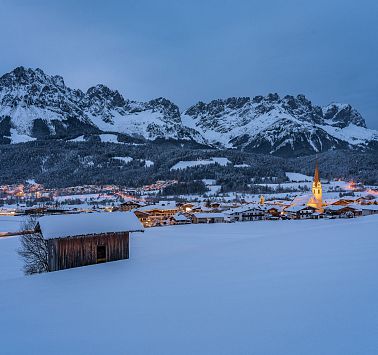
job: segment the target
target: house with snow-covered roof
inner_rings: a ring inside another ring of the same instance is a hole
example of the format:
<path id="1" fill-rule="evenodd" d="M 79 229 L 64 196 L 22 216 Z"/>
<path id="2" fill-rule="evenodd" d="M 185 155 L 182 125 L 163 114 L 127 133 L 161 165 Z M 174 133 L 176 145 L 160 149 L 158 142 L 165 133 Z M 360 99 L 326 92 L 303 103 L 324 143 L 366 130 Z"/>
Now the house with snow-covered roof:
<path id="1" fill-rule="evenodd" d="M 285 213 L 289 218 L 294 219 L 305 219 L 314 218 L 314 217 L 318 218 L 319 214 L 315 214 L 316 210 L 317 210 L 316 207 L 305 205 L 294 205 L 285 209 Z"/>
<path id="2" fill-rule="evenodd" d="M 192 216 L 193 223 L 197 224 L 206 223 L 223 223 L 225 220 L 225 214 L 223 213 L 216 213 L 208 212 L 210 213 L 203 212 L 201 213 L 194 213 Z"/>
<path id="3" fill-rule="evenodd" d="M 129 234 L 133 232 L 143 231 L 143 227 L 134 213 L 115 212 L 113 213 L 89 213 L 62 215 L 54 215 L 44 216 L 38 219 L 34 232 L 40 233 L 46 242 L 48 257 L 48 271 L 54 271 L 129 258 Z"/>
<path id="4" fill-rule="evenodd" d="M 169 224 L 169 219 L 175 215 L 179 210 L 177 206 L 175 201 L 160 201 L 159 203 L 151 205 L 147 205 L 133 210 L 138 217 L 142 222 L 145 227 L 150 227 L 160 225 Z"/>
<path id="5" fill-rule="evenodd" d="M 171 223 L 177 225 L 185 224 L 189 224 L 191 223 L 191 219 L 183 214 L 184 213 L 177 213 L 171 217 Z"/>
<path id="6" fill-rule="evenodd" d="M 372 204 L 368 205 L 350 204 L 349 207 L 354 207 L 352 208 L 360 209 L 361 211 L 362 216 L 370 215 L 374 214 L 378 214 L 378 205 Z"/>
<path id="7" fill-rule="evenodd" d="M 249 221 L 260 220 L 264 219 L 265 213 L 260 207 L 260 205 L 256 204 L 247 204 L 249 205 L 244 205 L 224 212 L 225 214 L 225 220 L 228 222 Z"/>
<path id="8" fill-rule="evenodd" d="M 326 215 L 333 217 L 343 218 L 361 216 L 362 214 L 362 210 L 360 205 L 354 205 L 356 206 L 350 205 L 329 205 L 324 208 Z"/>

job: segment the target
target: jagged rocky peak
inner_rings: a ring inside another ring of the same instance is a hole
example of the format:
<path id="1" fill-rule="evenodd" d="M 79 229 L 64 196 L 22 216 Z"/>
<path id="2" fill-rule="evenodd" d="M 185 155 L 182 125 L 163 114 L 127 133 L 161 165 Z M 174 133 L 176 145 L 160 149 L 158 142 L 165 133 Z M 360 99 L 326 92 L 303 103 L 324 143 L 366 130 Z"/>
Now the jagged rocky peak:
<path id="1" fill-rule="evenodd" d="M 3 75 L 0 79 L 0 84 L 3 86 L 9 86 L 7 87 L 16 86 L 23 86 L 40 84 L 49 85 L 53 85 L 64 88 L 65 84 L 62 77 L 58 75 L 52 76 L 47 75 L 39 68 L 35 69 L 27 68 L 21 66 L 16 68 L 12 71 Z"/>
<path id="2" fill-rule="evenodd" d="M 177 123 L 181 123 L 181 116 L 180 112 L 179 107 L 169 100 L 162 97 L 148 101 L 145 105 L 145 109 L 152 110 L 152 112 L 159 112 L 165 116 L 170 118 L 173 121 Z"/>
<path id="3" fill-rule="evenodd" d="M 350 105 L 346 104 L 333 103 L 323 108 L 324 115 L 324 119 L 330 121 L 332 125 L 342 128 L 344 128 L 352 124 L 361 127 L 366 128 L 366 123 L 361 114 Z"/>
<path id="4" fill-rule="evenodd" d="M 307 154 L 332 149 L 345 149 L 351 146 L 365 147 L 372 140 L 377 140 L 377 134 L 370 130 L 361 131 L 352 125 L 366 128 L 365 122 L 360 114 L 349 105 L 335 104 L 323 108 L 312 103 L 306 96 L 301 94 L 296 96 L 288 95 L 281 97 L 276 93 L 271 93 L 265 96 L 246 97 L 215 100 L 208 103 L 199 102 L 188 109 L 184 114 L 184 122 L 190 127 L 196 127 L 209 142 L 222 145 L 228 147 L 280 155 L 301 154 Z M 347 131 L 338 131 L 347 127 L 351 128 Z"/>
<path id="5" fill-rule="evenodd" d="M 311 101 L 304 96 L 306 95 L 300 94 L 295 97 L 291 95 L 287 95 L 283 98 L 281 103 L 283 109 L 294 116 L 299 118 L 307 122 L 317 124 L 322 124 L 323 120 L 323 115 L 322 108 L 319 106 L 313 105 Z"/>
<path id="6" fill-rule="evenodd" d="M 115 107 L 124 107 L 127 103 L 121 94 L 116 90 L 112 90 L 104 85 L 100 84 L 95 86 L 88 89 L 86 93 L 87 98 L 90 103 L 95 102 L 102 102 L 100 103 L 105 104 Z"/>
<path id="7" fill-rule="evenodd" d="M 186 113 L 190 115 L 195 115 L 201 112 L 206 111 L 211 114 L 217 114 L 227 110 L 238 110 L 246 107 L 260 111 L 268 112 L 278 106 L 292 110 L 302 110 L 299 112 L 304 112 L 315 109 L 321 114 L 321 108 L 317 106 L 313 106 L 310 100 L 309 100 L 303 95 L 297 95 L 296 97 L 289 95 L 282 98 L 276 93 L 270 93 L 265 96 L 259 95 L 252 98 L 250 97 L 232 97 L 225 99 L 217 99 L 207 103 L 201 101 L 189 108 Z M 265 111 L 260 109 L 265 106 Z"/>
<path id="8" fill-rule="evenodd" d="M 113 117 L 116 112 L 120 114 L 125 114 L 125 106 L 127 105 L 127 101 L 123 97 L 117 90 L 113 90 L 106 86 L 101 84 L 95 86 L 88 89 L 80 104 L 85 112 L 91 115 L 100 117 L 104 122 L 109 123 L 113 123 Z"/>
<path id="9" fill-rule="evenodd" d="M 197 116 L 200 114 L 205 113 L 216 116 L 228 110 L 237 110 L 250 103 L 251 99 L 248 97 L 232 97 L 225 99 L 219 99 L 213 100 L 209 103 L 205 103 L 201 101 L 187 109 L 186 114 L 193 116 Z"/>
<path id="10" fill-rule="evenodd" d="M 183 140 L 190 140 L 213 147 L 226 147 L 280 155 L 308 154 L 331 149 L 346 149 L 350 147 L 365 148 L 378 141 L 378 136 L 376 131 L 366 129 L 365 121 L 357 111 L 347 104 L 332 104 L 324 107 L 316 106 L 303 95 L 291 95 L 281 96 L 276 93 L 270 93 L 265 96 L 245 97 L 234 97 L 213 100 L 207 103 L 200 101 L 181 114 L 179 107 L 169 100 L 162 97 L 145 102 L 141 102 L 125 99 L 118 91 L 101 84 L 89 88 L 85 93 L 80 90 L 74 90 L 66 86 L 62 77 L 57 75 L 47 75 L 40 69 L 33 69 L 19 67 L 0 77 L 0 142 L 11 142 L 15 143 L 35 139 L 70 139 L 82 135 L 97 135 L 110 132 L 148 140 L 164 139 Z"/>
<path id="11" fill-rule="evenodd" d="M 273 114 L 278 117 L 284 115 L 290 115 L 305 122 L 312 124 L 331 124 L 343 128 L 350 124 L 354 124 L 362 127 L 366 127 L 365 121 L 359 113 L 349 105 L 341 104 L 333 104 L 323 108 L 313 104 L 305 95 L 301 94 L 295 96 L 291 95 L 287 95 L 281 98 L 277 93 L 270 93 L 265 96 L 245 97 L 235 97 L 213 100 L 208 103 L 200 101 L 185 111 L 185 114 L 195 119 L 202 118 L 203 122 L 208 121 L 217 120 L 225 115 L 244 117 L 255 117 L 267 114 Z"/>
<path id="12" fill-rule="evenodd" d="M 68 109 L 67 105 L 71 104 L 75 106 L 84 94 L 79 90 L 73 91 L 66 86 L 62 77 L 57 75 L 53 76 L 47 75 L 40 68 L 34 69 L 19 67 L 4 75 L 0 79 L 0 92 L 2 92 L 0 105 L 12 108 L 17 108 L 17 104 L 23 107 L 31 107 L 33 106 L 41 108 L 49 107 L 54 108 L 55 112 Z M 73 109 L 77 111 L 77 107 Z"/>

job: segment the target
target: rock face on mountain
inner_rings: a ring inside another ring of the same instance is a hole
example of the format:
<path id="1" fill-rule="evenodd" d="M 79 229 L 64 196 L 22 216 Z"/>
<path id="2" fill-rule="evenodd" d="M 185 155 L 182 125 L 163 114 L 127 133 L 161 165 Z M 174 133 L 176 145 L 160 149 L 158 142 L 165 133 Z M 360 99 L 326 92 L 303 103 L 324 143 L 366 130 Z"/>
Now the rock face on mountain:
<path id="1" fill-rule="evenodd" d="M 349 105 L 339 104 L 334 104 L 324 107 L 314 106 L 304 95 L 292 96 L 287 96 L 280 98 L 278 94 L 270 94 L 265 97 L 261 96 L 238 98 L 230 98 L 223 100 L 214 100 L 207 104 L 200 102 L 186 110 L 183 115 L 183 122 L 189 127 L 195 127 L 209 143 L 250 151 L 281 155 L 301 155 L 341 148 L 358 147 L 363 148 L 373 141 L 377 140 L 377 132 L 366 128 L 365 122 L 361 115 Z"/>
<path id="2" fill-rule="evenodd" d="M 38 139 L 62 138 L 67 139 L 80 135 L 91 135 L 105 132 L 126 135 L 143 139 L 154 140 L 158 138 L 182 140 L 202 140 L 197 132 L 182 125 L 180 112 L 178 107 L 168 100 L 161 98 L 144 103 L 124 99 L 118 91 L 114 91 L 103 85 L 99 85 L 89 88 L 86 93 L 68 88 L 61 77 L 47 75 L 40 69 L 33 70 L 20 67 L 0 78 L 0 135 L 3 143 L 10 142 L 15 143 Z"/>
<path id="3" fill-rule="evenodd" d="M 199 102 L 181 114 L 179 108 L 167 99 L 160 98 L 146 102 L 138 102 L 125 99 L 119 92 L 102 85 L 91 87 L 85 93 L 80 90 L 73 90 L 66 86 L 62 77 L 46 75 L 42 70 L 20 67 L 0 77 L 0 144 L 23 142 L 33 140 L 60 139 L 69 140 L 81 136 L 88 138 L 111 132 L 115 137 L 126 136 L 150 141 L 161 140 L 191 141 L 215 147 L 226 147 L 278 155 L 301 155 L 341 148 L 365 149 L 378 143 L 377 132 L 366 128 L 365 122 L 361 115 L 348 104 L 334 104 L 324 107 L 314 106 L 304 95 L 279 97 L 276 93 L 265 96 L 246 97 L 212 101 L 208 103 Z"/>

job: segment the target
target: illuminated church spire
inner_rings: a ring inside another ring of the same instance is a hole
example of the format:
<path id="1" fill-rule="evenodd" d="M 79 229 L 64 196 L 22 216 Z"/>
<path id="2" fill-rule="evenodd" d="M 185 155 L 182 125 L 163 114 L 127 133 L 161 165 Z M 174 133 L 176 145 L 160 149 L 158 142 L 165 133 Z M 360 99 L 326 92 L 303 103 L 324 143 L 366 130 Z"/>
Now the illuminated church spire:
<path id="1" fill-rule="evenodd" d="M 313 196 L 310 202 L 311 205 L 319 210 L 322 210 L 322 204 L 323 206 L 322 199 L 322 187 L 321 182 L 319 176 L 318 160 L 316 160 L 315 170 L 313 183 L 312 186 L 312 192 Z"/>
<path id="2" fill-rule="evenodd" d="M 320 183 L 319 175 L 318 164 L 318 160 L 316 160 L 315 172 L 314 177 L 314 183 Z"/>
<path id="3" fill-rule="evenodd" d="M 322 190 L 322 187 L 319 175 L 318 161 L 316 158 L 316 161 L 314 177 L 312 185 L 312 196 L 308 202 L 307 205 L 311 206 L 317 209 L 318 212 L 323 212 Z"/>

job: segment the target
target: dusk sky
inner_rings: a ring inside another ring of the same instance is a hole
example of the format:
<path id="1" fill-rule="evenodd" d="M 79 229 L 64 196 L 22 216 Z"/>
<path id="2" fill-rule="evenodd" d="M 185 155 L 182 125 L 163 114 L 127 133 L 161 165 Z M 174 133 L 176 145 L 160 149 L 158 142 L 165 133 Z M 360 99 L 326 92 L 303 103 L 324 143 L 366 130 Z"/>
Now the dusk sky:
<path id="1" fill-rule="evenodd" d="M 171 100 L 184 109 L 200 100 L 204 101 L 235 96 L 252 96 L 276 92 L 282 95 L 304 93 L 315 104 L 324 105 L 334 101 L 349 103 L 362 113 L 370 128 L 378 128 L 378 2 L 374 0 L 356 1 L 341 0 L 291 1 L 171 1 L 167 0 L 153 1 L 32 1 L 0 0 L 0 46 L 1 50 L 0 73 L 5 73 L 18 66 L 39 67 L 49 74 L 63 75 L 67 86 L 84 90 L 100 82 L 120 91 L 126 98 L 145 100 L 163 96 Z"/>

